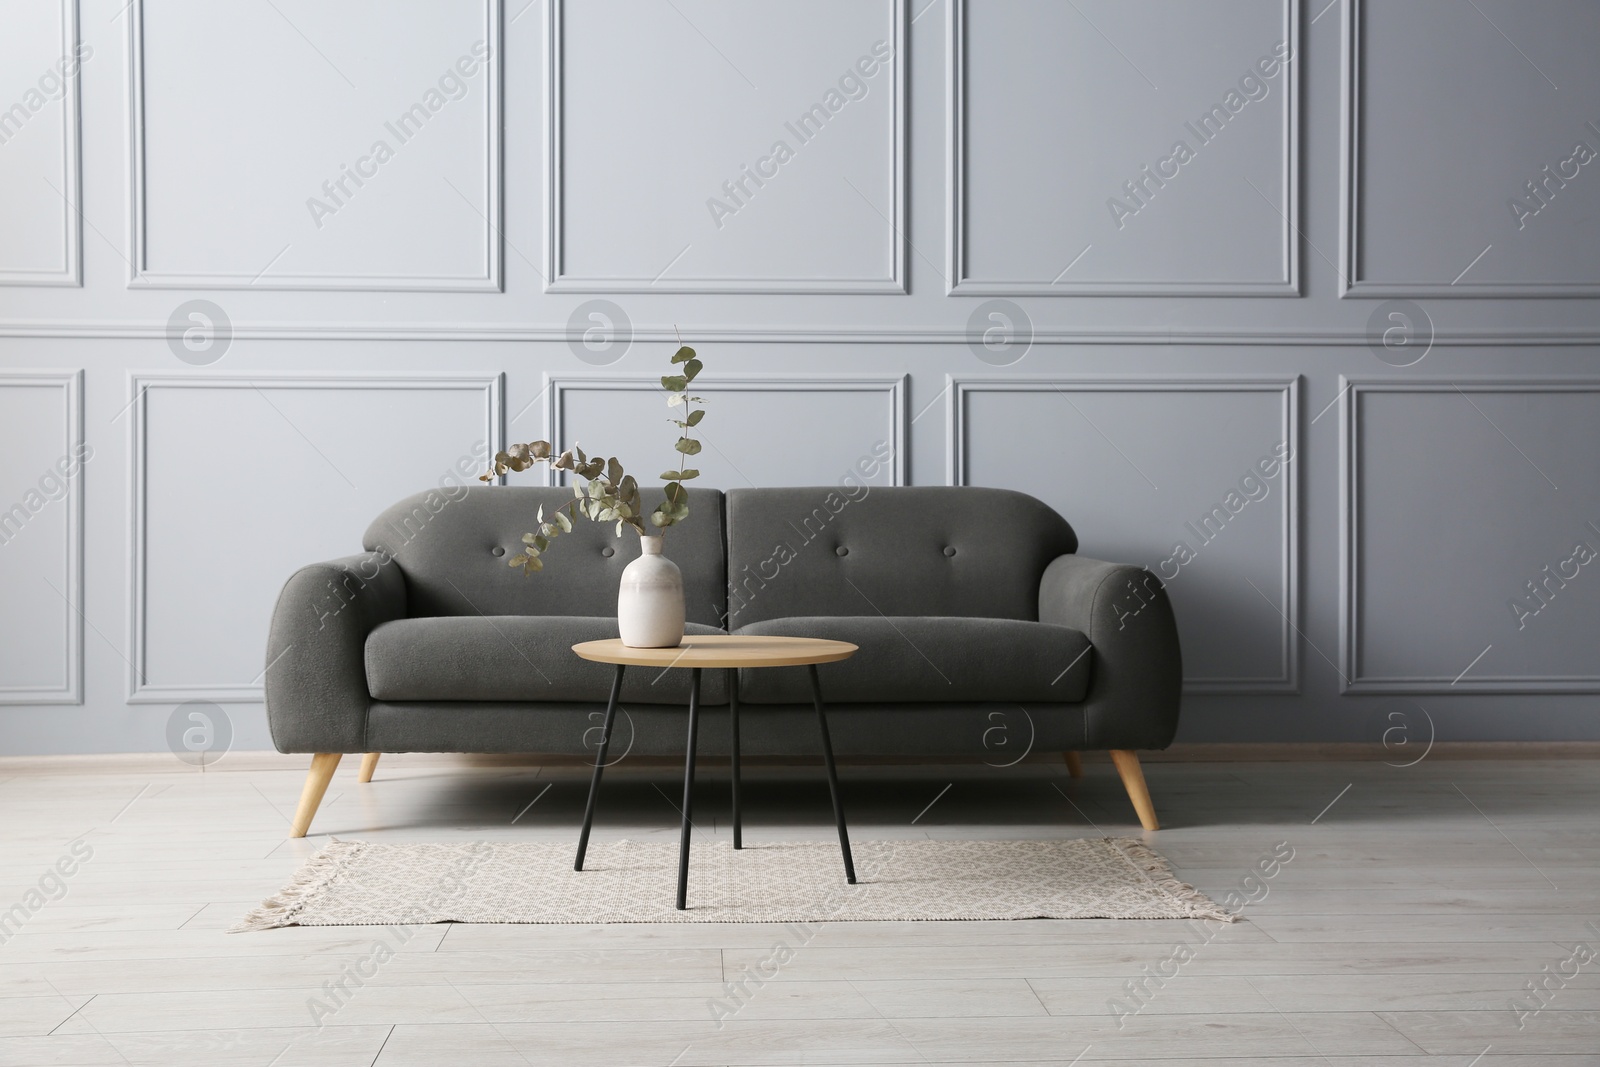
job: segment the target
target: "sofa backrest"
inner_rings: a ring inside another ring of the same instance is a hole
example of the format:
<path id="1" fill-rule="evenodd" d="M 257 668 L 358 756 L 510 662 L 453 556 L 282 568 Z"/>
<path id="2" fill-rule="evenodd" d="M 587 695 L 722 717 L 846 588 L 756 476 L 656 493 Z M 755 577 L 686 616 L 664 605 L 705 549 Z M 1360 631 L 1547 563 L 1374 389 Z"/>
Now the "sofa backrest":
<path id="1" fill-rule="evenodd" d="M 859 487 L 836 487 L 730 490 L 727 496 L 729 629 L 773 618 L 800 616 L 954 616 L 1037 620 L 1040 579 L 1049 562 L 1078 548 L 1071 525 L 1044 503 L 1017 491 L 973 487 Z"/>
<path id="2" fill-rule="evenodd" d="M 409 616 L 504 615 L 614 616 L 621 570 L 640 555 L 639 538 L 627 528 L 619 539 L 613 525 L 580 520 L 550 546 L 543 571 L 527 576 L 507 565 L 522 549 L 522 534 L 537 531 L 536 515 L 543 504 L 547 520 L 556 508 L 574 499 L 571 488 L 476 486 L 418 493 L 386 509 L 367 530 L 363 543 L 369 551 L 381 550 L 394 557 L 406 578 Z M 723 501 L 720 491 L 691 489 L 689 520 L 667 531 L 665 553 L 683 572 L 688 621 L 722 626 L 726 590 Z M 653 506 L 661 490 L 646 490 L 644 499 Z"/>

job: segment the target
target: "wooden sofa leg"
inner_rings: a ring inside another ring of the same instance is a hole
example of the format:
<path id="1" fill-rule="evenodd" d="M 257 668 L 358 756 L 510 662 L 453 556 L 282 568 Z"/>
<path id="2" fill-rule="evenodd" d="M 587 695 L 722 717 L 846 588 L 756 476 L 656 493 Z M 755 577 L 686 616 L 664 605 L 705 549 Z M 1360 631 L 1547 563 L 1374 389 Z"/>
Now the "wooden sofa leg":
<path id="1" fill-rule="evenodd" d="M 1081 761 L 1079 755 L 1076 751 L 1067 751 L 1062 754 L 1071 778 L 1078 779 L 1083 777 L 1083 773 Z"/>
<path id="2" fill-rule="evenodd" d="M 291 828 L 290 838 L 304 838 L 341 759 L 341 753 L 316 753 L 313 757 Z"/>
<path id="3" fill-rule="evenodd" d="M 1110 754 L 1143 828 L 1148 831 L 1158 830 L 1159 826 L 1144 776 L 1136 753 L 1131 750 L 1111 750 Z"/>
<path id="4" fill-rule="evenodd" d="M 358 778 L 359 783 L 369 783 L 372 779 L 381 754 L 375 751 L 364 754 Z"/>

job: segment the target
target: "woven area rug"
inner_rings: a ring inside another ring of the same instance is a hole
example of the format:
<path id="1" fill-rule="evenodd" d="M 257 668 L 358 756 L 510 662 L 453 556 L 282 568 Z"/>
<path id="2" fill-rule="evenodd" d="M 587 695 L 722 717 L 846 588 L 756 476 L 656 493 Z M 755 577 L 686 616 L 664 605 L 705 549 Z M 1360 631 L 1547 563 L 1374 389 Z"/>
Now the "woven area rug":
<path id="1" fill-rule="evenodd" d="M 387 844 L 335 840 L 308 861 L 288 886 L 245 917 L 234 932 L 292 926 L 421 924 L 439 922 L 494 923 L 795 922 L 886 920 L 981 920 L 1047 918 L 1206 919 L 1233 921 L 1226 910 L 1174 876 L 1165 861 L 1137 840 L 1102 838 L 1047 841 L 869 841 L 852 843 L 858 884 L 846 884 L 837 843 L 810 842 L 761 844 L 735 852 L 727 842 L 696 843 L 691 854 L 687 911 L 676 911 L 677 842 L 618 841 L 592 843 L 583 873 L 572 870 L 574 846 L 567 842 Z"/>

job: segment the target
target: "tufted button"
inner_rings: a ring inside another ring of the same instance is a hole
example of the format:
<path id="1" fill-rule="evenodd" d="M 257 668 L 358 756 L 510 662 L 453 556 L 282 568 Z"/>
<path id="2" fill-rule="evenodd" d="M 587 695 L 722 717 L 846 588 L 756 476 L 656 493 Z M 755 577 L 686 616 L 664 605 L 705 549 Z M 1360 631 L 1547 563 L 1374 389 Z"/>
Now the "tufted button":
<path id="1" fill-rule="evenodd" d="M 491 549 L 491 554 L 496 557 L 504 556 L 506 549 L 500 546 L 496 546 Z"/>
<path id="2" fill-rule="evenodd" d="M 847 556 L 849 550 L 843 546 L 836 547 L 836 555 L 842 557 Z"/>
<path id="3" fill-rule="evenodd" d="M 608 558 L 614 556 L 615 552 L 614 548 L 610 546 L 606 546 L 601 549 L 601 555 Z"/>
<path id="4" fill-rule="evenodd" d="M 956 549 L 952 546 L 948 546 L 944 548 L 943 552 L 946 557 L 954 557 L 956 554 Z"/>

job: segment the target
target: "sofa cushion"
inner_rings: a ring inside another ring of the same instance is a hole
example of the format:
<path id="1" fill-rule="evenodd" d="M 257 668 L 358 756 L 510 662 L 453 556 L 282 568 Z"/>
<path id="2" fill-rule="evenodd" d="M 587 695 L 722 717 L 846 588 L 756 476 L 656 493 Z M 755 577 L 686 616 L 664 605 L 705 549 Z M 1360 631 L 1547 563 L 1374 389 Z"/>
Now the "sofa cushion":
<path id="1" fill-rule="evenodd" d="M 408 616 L 505 615 L 613 616 L 621 570 L 641 553 L 639 538 L 626 528 L 618 538 L 613 525 L 580 520 L 548 548 L 543 571 L 527 576 L 507 565 L 522 549 L 522 534 L 536 531 L 536 518 L 541 504 L 548 518 L 556 508 L 573 500 L 571 489 L 518 486 L 456 486 L 417 494 L 386 509 L 365 532 L 364 547 L 392 555 L 406 577 Z M 667 535 L 665 553 L 683 571 L 687 620 L 711 626 L 723 626 L 726 595 L 722 495 L 718 490 L 689 489 L 690 518 Z M 645 489 L 644 498 L 652 507 L 659 499 L 660 489 Z"/>
<path id="2" fill-rule="evenodd" d="M 614 667 L 581 659 L 570 648 L 578 642 L 619 637 L 615 618 L 560 616 L 451 616 L 395 620 L 374 628 L 365 645 L 366 674 L 371 697 L 385 701 L 608 701 Z M 625 672 L 622 702 L 687 705 L 690 673 L 682 669 L 662 671 L 636 667 Z M 711 670 L 702 672 L 701 699 L 708 704 L 727 703 L 726 671 Z M 690 623 L 686 632 L 697 635 L 721 633 L 713 627 Z"/>
<path id="3" fill-rule="evenodd" d="M 1085 634 L 1066 627 L 1014 620 L 954 617 L 833 617 L 778 618 L 738 628 L 737 634 L 820 637 L 857 643 L 861 650 L 849 659 L 819 667 L 824 700 L 829 703 L 974 702 L 1069 703 L 1081 701 L 1086 693 L 1093 657 Z M 740 699 L 753 703 L 805 703 L 812 700 L 805 671 L 797 668 L 743 669 L 740 680 Z"/>
<path id="4" fill-rule="evenodd" d="M 1011 490 L 969 487 L 871 487 L 857 483 L 853 486 L 729 490 L 727 501 L 729 629 L 771 619 L 829 615 L 874 616 L 966 616 L 1038 621 L 1038 583 L 1051 560 L 1075 551 L 1078 543 L 1070 524 L 1041 501 Z"/>

